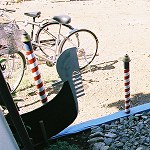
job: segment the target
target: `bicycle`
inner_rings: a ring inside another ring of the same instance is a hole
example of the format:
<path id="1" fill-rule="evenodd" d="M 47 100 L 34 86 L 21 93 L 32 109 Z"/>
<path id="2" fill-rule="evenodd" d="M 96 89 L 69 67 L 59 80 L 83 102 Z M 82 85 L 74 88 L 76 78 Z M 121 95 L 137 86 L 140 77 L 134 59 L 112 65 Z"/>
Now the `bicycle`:
<path id="1" fill-rule="evenodd" d="M 87 29 L 76 29 L 72 27 L 69 23 L 71 22 L 71 18 L 69 16 L 65 15 L 55 16 L 51 19 L 45 19 L 39 22 L 36 22 L 36 18 L 40 18 L 41 12 L 39 10 L 38 12 L 26 13 L 23 14 L 30 17 L 34 20 L 31 21 L 33 22 L 25 21 L 27 26 L 28 24 L 32 25 L 31 35 L 32 42 L 35 52 L 35 54 L 39 57 L 43 58 L 41 54 L 36 53 L 39 49 L 42 53 L 46 61 L 46 65 L 52 66 L 56 63 L 57 59 L 62 52 L 67 49 L 72 47 L 76 47 L 77 49 L 79 64 L 81 70 L 83 69 L 91 63 L 95 57 L 97 53 L 98 47 L 98 39 L 95 34 L 91 31 Z M 34 33 L 35 26 L 39 27 L 38 28 L 36 33 Z M 35 36 L 33 40 L 33 38 L 34 34 Z"/>
<path id="2" fill-rule="evenodd" d="M 69 48 L 75 47 L 77 48 L 77 52 L 79 64 L 79 66 L 81 70 L 88 66 L 94 59 L 97 53 L 98 47 L 98 39 L 95 34 L 91 31 L 87 29 L 76 29 L 72 27 L 69 23 L 71 22 L 71 18 L 68 16 L 64 15 L 58 16 L 54 16 L 53 18 L 49 19 L 44 19 L 41 21 L 37 22 L 35 18 L 40 18 L 41 14 L 40 10 L 39 12 L 34 12 L 30 13 L 30 12 L 23 14 L 25 15 L 32 18 L 32 22 L 26 21 L 16 21 L 18 26 L 18 22 L 22 22 L 26 24 L 26 26 L 29 25 L 32 27 L 30 36 L 32 41 L 34 51 L 36 55 L 37 56 L 45 60 L 47 65 L 50 66 L 54 66 L 57 60 L 57 59 L 62 52 Z M 11 10 L 4 9 L 0 9 L 4 12 L 11 11 Z M 35 34 L 35 25 L 37 27 L 37 31 Z"/>
<path id="3" fill-rule="evenodd" d="M 26 63 L 25 57 L 22 52 L 21 53 L 18 49 L 22 47 L 18 44 L 19 40 L 18 38 L 19 31 L 17 26 L 12 22 L 14 21 L 6 20 L 5 19 L 9 17 L 7 16 L 4 20 L 4 17 L 5 17 L 3 13 L 0 13 L 1 20 L 0 23 L 0 68 L 2 72 L 9 87 L 11 93 L 12 93 L 16 90 L 20 83 L 24 74 Z M 13 12 L 10 10 L 8 10 L 9 13 Z"/>

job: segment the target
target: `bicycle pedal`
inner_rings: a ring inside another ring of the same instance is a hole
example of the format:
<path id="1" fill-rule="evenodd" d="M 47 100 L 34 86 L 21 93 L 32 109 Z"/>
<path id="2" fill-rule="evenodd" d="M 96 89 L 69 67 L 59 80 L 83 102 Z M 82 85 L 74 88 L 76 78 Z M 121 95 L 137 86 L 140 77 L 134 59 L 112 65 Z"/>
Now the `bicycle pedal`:
<path id="1" fill-rule="evenodd" d="M 52 67 L 56 64 L 50 61 L 46 61 L 46 65 L 50 67 Z"/>

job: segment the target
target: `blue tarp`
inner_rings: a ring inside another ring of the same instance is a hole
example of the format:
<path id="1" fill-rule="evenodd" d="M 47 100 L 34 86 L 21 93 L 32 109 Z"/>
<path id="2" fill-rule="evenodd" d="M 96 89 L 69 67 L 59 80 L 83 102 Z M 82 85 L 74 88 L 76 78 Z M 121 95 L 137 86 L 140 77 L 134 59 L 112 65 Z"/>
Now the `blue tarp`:
<path id="1" fill-rule="evenodd" d="M 51 138 L 52 139 L 54 139 L 65 136 L 72 134 L 73 134 L 83 131 L 87 129 L 89 129 L 93 126 L 97 126 L 102 124 L 107 123 L 120 118 L 135 114 L 140 113 L 144 111 L 149 111 L 150 109 L 150 103 L 148 103 L 138 106 L 130 108 L 130 114 L 126 114 L 124 110 L 122 111 L 117 112 L 106 116 L 91 120 L 78 124 L 71 126 L 68 127 L 56 135 Z"/>

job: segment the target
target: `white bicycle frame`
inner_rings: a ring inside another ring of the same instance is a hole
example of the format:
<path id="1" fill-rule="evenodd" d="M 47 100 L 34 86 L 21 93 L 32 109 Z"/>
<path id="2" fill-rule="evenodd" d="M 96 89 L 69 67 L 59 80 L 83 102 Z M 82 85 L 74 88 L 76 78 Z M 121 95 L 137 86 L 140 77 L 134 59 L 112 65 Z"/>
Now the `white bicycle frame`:
<path id="1" fill-rule="evenodd" d="M 32 44 L 38 47 L 49 48 L 47 49 L 51 48 L 49 49 L 54 52 L 54 54 L 53 58 L 50 58 L 44 57 L 36 53 L 37 56 L 42 58 L 48 61 L 50 61 L 52 59 L 53 62 L 56 62 L 57 59 L 60 54 L 60 49 L 59 45 L 60 37 L 63 37 L 64 40 L 70 33 L 69 33 L 66 35 L 65 36 L 61 34 L 61 26 L 63 25 L 59 24 L 60 25 L 58 34 L 56 36 L 58 37 L 53 36 L 50 32 L 47 34 L 50 34 L 56 39 L 55 44 L 56 45 L 55 49 L 53 49 L 49 46 L 44 46 L 46 45 L 40 44 L 38 43 L 33 40 L 33 36 L 31 36 Z M 19 22 L 23 22 L 24 24 L 24 26 L 32 25 L 33 26 L 37 26 L 35 27 L 40 28 L 42 27 L 44 23 L 54 21 L 49 19 L 45 19 L 40 22 L 29 22 L 28 20 L 22 21 L 16 21 Z M 34 28 L 33 27 L 31 32 L 34 32 Z M 47 55 L 46 53 L 45 55 Z"/>

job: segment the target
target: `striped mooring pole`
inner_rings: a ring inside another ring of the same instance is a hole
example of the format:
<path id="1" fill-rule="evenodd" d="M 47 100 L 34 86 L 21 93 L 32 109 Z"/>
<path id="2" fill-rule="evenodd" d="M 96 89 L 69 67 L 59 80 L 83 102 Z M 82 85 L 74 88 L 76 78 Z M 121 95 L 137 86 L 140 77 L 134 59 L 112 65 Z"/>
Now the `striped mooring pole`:
<path id="1" fill-rule="evenodd" d="M 126 114 L 130 113 L 130 72 L 129 74 L 130 69 L 129 65 L 130 59 L 128 55 L 126 54 L 123 59 L 124 65 L 124 79 L 125 93 L 125 113 L 128 113 Z"/>
<path id="2" fill-rule="evenodd" d="M 23 31 L 22 37 L 22 41 L 24 44 L 24 48 L 26 51 L 26 53 L 29 65 L 30 65 L 31 71 L 33 75 L 36 87 L 38 89 L 40 98 L 43 105 L 44 104 L 48 101 L 48 100 L 45 89 L 43 83 L 40 72 L 39 73 L 38 63 L 35 56 L 34 51 L 33 51 L 30 38 L 27 32 L 25 31 Z"/>

